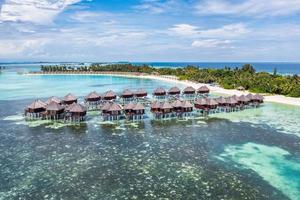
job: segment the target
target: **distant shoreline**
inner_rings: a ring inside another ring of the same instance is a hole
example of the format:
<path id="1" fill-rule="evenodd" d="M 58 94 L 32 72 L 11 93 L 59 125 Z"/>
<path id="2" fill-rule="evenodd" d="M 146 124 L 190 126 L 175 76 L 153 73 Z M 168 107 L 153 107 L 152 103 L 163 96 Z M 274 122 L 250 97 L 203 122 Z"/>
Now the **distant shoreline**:
<path id="1" fill-rule="evenodd" d="M 125 72 L 93 72 L 80 72 L 80 73 L 72 71 L 73 72 L 68 73 L 64 72 L 32 72 L 24 74 L 26 75 L 92 75 L 107 76 L 111 76 L 131 78 L 136 78 L 147 79 L 158 80 L 172 83 L 177 84 L 181 84 L 187 86 L 191 86 L 197 89 L 198 88 L 204 85 L 205 85 L 209 88 L 212 93 L 227 95 L 245 95 L 249 93 L 248 91 L 241 91 L 234 89 L 225 89 L 221 87 L 217 86 L 212 86 L 208 84 L 192 82 L 192 81 L 183 80 L 179 80 L 178 78 L 174 76 L 153 75 L 131 72 L 133 73 Z M 266 102 L 270 102 L 291 105 L 296 106 L 300 106 L 300 98 L 291 97 L 287 97 L 282 95 L 263 95 L 265 99 Z"/>

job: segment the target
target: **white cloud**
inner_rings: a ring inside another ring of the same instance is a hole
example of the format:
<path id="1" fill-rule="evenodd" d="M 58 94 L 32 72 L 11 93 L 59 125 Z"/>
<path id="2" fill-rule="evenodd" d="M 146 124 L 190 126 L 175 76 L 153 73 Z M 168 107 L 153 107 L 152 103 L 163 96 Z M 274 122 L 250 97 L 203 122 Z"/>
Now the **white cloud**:
<path id="1" fill-rule="evenodd" d="M 200 29 L 199 27 L 187 24 L 179 24 L 175 25 L 171 28 L 168 30 L 172 33 L 170 34 L 175 33 L 181 36 L 186 37 L 190 37 L 195 38 L 199 37 L 212 38 L 210 37 L 219 38 L 229 38 L 236 37 L 240 36 L 249 32 L 248 28 L 243 24 L 239 23 L 240 24 L 233 24 L 225 25 L 219 28 L 207 29 Z"/>
<path id="2" fill-rule="evenodd" d="M 169 29 L 169 30 L 176 33 L 176 34 L 184 36 L 194 36 L 200 33 L 199 32 L 199 31 L 197 26 L 195 26 L 188 24 L 176 24 L 178 25 L 173 25 L 175 26 Z"/>
<path id="3" fill-rule="evenodd" d="M 210 37 L 227 38 L 238 37 L 247 33 L 250 31 L 244 24 L 240 23 L 238 24 L 233 24 L 225 25 L 219 28 L 213 29 L 202 30 L 200 31 L 199 32 L 202 37 Z"/>
<path id="4" fill-rule="evenodd" d="M 254 17 L 278 16 L 281 16 L 295 14 L 300 12 L 300 0 L 260 0 L 236 1 L 239 3 L 234 3 L 227 0 L 207 0 L 200 3 L 196 7 L 198 13 L 204 15 L 244 15 Z"/>
<path id="5" fill-rule="evenodd" d="M 155 14 L 159 14 L 164 13 L 170 11 L 178 11 L 182 9 L 183 4 L 184 3 L 179 0 L 142 0 L 142 2 L 138 5 L 134 6 L 134 9 L 142 11 L 144 11 Z"/>
<path id="6" fill-rule="evenodd" d="M 47 42 L 42 39 L 38 38 L 28 38 L 24 39 L 10 40 L 8 39 L 0 40 L 0 57 L 5 57 L 18 55 L 26 53 L 27 54 L 31 54 L 37 51 L 39 51 L 37 50 Z"/>
<path id="7" fill-rule="evenodd" d="M 1 9 L 0 16 L 0 21 L 11 21 L 16 22 L 20 21 L 27 22 L 31 22 L 39 24 L 51 23 L 54 18 L 68 6 L 78 2 L 81 0 L 54 0 L 56 1 L 48 0 L 6 0 Z"/>
<path id="8" fill-rule="evenodd" d="M 216 47 L 220 48 L 220 47 L 222 48 L 229 47 L 228 45 L 232 42 L 228 40 L 206 39 L 203 39 L 201 40 L 195 40 L 192 44 L 193 47 L 204 48 L 216 48 Z"/>

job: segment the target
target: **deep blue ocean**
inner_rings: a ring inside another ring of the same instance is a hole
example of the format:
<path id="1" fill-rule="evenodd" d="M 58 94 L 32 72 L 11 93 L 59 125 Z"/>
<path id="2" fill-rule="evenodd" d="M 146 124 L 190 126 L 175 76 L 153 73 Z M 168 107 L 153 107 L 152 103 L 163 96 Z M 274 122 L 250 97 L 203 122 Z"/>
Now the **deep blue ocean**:
<path id="1" fill-rule="evenodd" d="M 300 74 L 300 63 L 296 63 L 266 62 L 137 62 L 133 64 L 147 64 L 156 67 L 181 67 L 189 65 L 197 66 L 201 68 L 217 68 L 232 67 L 230 68 L 240 67 L 244 65 L 245 64 L 249 64 L 253 65 L 256 70 L 259 71 L 273 72 L 276 67 L 278 73 L 283 74 Z"/>

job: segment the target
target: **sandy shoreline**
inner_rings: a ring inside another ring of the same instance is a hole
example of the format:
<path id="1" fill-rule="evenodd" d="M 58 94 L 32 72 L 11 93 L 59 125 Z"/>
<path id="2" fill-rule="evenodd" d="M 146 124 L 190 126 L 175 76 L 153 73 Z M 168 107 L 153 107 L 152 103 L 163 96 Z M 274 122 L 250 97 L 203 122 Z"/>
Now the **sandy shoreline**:
<path id="1" fill-rule="evenodd" d="M 193 81 L 188 81 L 178 80 L 177 77 L 171 76 L 146 75 L 131 74 L 106 73 L 82 73 L 84 74 L 74 73 L 70 74 L 66 73 L 52 73 L 54 74 L 48 73 L 29 73 L 25 75 L 89 75 L 110 76 L 125 77 L 130 78 L 151 79 L 177 84 L 181 84 L 187 86 L 191 86 L 197 89 L 198 88 L 204 85 L 205 85 L 212 91 L 210 92 L 219 94 L 228 95 L 245 95 L 249 93 L 248 91 L 240 91 L 233 89 L 230 90 L 215 86 L 212 86 L 208 84 L 199 83 L 191 82 Z M 285 104 L 297 106 L 300 106 L 300 98 L 287 97 L 282 95 L 264 95 L 266 103 L 267 102 L 271 102 Z"/>

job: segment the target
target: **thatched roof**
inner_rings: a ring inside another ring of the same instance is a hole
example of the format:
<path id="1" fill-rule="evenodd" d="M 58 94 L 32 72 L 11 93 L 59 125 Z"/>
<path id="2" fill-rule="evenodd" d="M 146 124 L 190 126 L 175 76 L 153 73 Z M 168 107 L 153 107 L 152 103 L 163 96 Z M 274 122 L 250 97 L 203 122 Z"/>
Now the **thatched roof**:
<path id="1" fill-rule="evenodd" d="M 234 95 L 231 97 L 237 101 L 239 101 L 239 97 L 236 95 Z"/>
<path id="2" fill-rule="evenodd" d="M 222 96 L 218 97 L 220 98 L 216 98 L 216 101 L 221 104 L 226 104 L 227 103 L 225 98 Z"/>
<path id="3" fill-rule="evenodd" d="M 189 102 L 191 101 L 185 101 L 182 103 L 182 107 L 187 108 L 193 108 L 193 105 Z"/>
<path id="4" fill-rule="evenodd" d="M 147 95 L 147 91 L 143 89 L 138 89 L 135 93 L 135 95 Z"/>
<path id="5" fill-rule="evenodd" d="M 175 87 L 170 88 L 168 92 L 169 93 L 180 93 L 180 89 L 179 88 L 175 86 Z"/>
<path id="6" fill-rule="evenodd" d="M 162 109 L 172 109 L 173 108 L 171 104 L 168 102 L 166 101 L 162 103 L 160 107 Z"/>
<path id="7" fill-rule="evenodd" d="M 187 87 L 183 90 L 184 94 L 186 92 L 196 92 L 195 88 L 191 87 L 193 86 L 189 86 Z"/>
<path id="8" fill-rule="evenodd" d="M 263 101 L 264 99 L 265 98 L 261 95 L 257 94 L 253 96 L 253 99 L 256 100 Z"/>
<path id="9" fill-rule="evenodd" d="M 219 103 L 214 99 L 207 99 L 207 102 L 209 106 L 217 106 Z"/>
<path id="10" fill-rule="evenodd" d="M 198 98 L 200 99 L 196 99 L 195 104 L 202 105 L 202 106 L 207 105 L 208 105 L 207 99 L 205 98 Z"/>
<path id="11" fill-rule="evenodd" d="M 161 105 L 160 106 L 160 102 L 156 101 L 155 101 L 151 104 L 151 108 L 154 109 L 159 109 Z"/>
<path id="12" fill-rule="evenodd" d="M 122 110 L 121 106 L 115 103 L 112 103 L 109 108 L 108 111 L 121 111 Z"/>
<path id="13" fill-rule="evenodd" d="M 203 86 L 202 86 L 199 88 L 198 88 L 197 92 L 204 92 L 202 93 L 206 92 L 209 92 L 210 91 L 209 88 L 205 85 Z"/>
<path id="14" fill-rule="evenodd" d="M 250 100 L 253 100 L 254 95 L 250 93 L 245 96 Z"/>
<path id="15" fill-rule="evenodd" d="M 179 100 L 177 100 L 173 102 L 172 105 L 172 106 L 176 108 L 181 107 L 183 106 L 182 102 Z"/>
<path id="16" fill-rule="evenodd" d="M 106 111 L 110 108 L 111 104 L 110 102 L 106 102 L 105 104 L 104 102 L 104 106 L 103 104 L 101 108 L 102 111 Z"/>
<path id="17" fill-rule="evenodd" d="M 125 105 L 124 108 L 126 110 L 130 110 L 134 108 L 136 104 L 132 102 L 130 102 L 130 103 Z"/>
<path id="18" fill-rule="evenodd" d="M 87 99 L 99 99 L 102 97 L 95 91 L 94 91 L 90 93 L 84 98 Z"/>
<path id="19" fill-rule="evenodd" d="M 105 98 L 111 98 L 116 97 L 116 94 L 111 90 L 110 90 L 106 92 L 105 93 L 103 96 Z"/>
<path id="20" fill-rule="evenodd" d="M 127 89 L 125 89 L 122 94 L 122 96 L 133 96 L 134 94 L 131 90 Z"/>
<path id="21" fill-rule="evenodd" d="M 49 98 L 46 102 L 46 104 L 48 104 L 53 101 L 59 104 L 61 104 L 62 100 L 57 97 L 53 96 Z"/>
<path id="22" fill-rule="evenodd" d="M 143 103 L 142 105 L 139 101 L 134 107 L 133 110 L 145 110 L 145 107 L 143 105 Z"/>
<path id="23" fill-rule="evenodd" d="M 80 104 L 74 103 L 70 105 L 67 109 L 69 112 L 76 113 L 82 113 L 86 112 L 86 107 L 85 107 L 82 105 Z"/>
<path id="24" fill-rule="evenodd" d="M 46 107 L 46 103 L 45 103 L 42 101 L 38 99 L 36 100 L 30 104 L 27 108 L 32 109 L 38 109 L 45 108 Z"/>
<path id="25" fill-rule="evenodd" d="M 229 98 L 226 98 L 226 103 L 229 104 L 234 105 L 232 104 L 237 104 L 238 102 L 235 98 L 231 97 L 227 97 Z"/>
<path id="26" fill-rule="evenodd" d="M 161 88 L 156 88 L 158 89 L 154 90 L 154 94 L 165 94 L 166 93 L 165 89 Z"/>
<path id="27" fill-rule="evenodd" d="M 46 106 L 46 110 L 49 111 L 59 111 L 64 110 L 64 107 L 61 105 L 53 101 L 51 102 Z"/>
<path id="28" fill-rule="evenodd" d="M 77 100 L 77 96 L 76 98 L 73 94 L 70 93 L 66 95 L 63 100 L 66 101 L 76 101 Z"/>
<path id="29" fill-rule="evenodd" d="M 245 95 L 242 95 L 239 97 L 239 101 L 242 102 L 246 102 L 250 101 Z"/>

